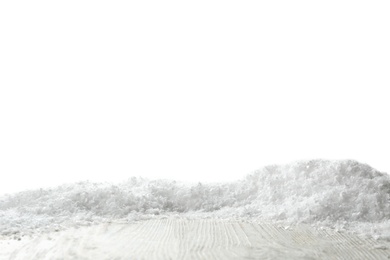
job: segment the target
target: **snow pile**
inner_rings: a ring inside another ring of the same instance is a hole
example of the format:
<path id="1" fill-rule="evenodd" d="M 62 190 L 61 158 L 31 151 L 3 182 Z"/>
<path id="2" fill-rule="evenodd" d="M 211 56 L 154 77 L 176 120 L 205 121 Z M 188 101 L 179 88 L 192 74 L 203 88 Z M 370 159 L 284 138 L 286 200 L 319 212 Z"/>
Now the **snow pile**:
<path id="1" fill-rule="evenodd" d="M 355 161 L 335 161 L 315 160 L 279 166 L 268 166 L 248 176 L 244 182 L 240 185 L 242 190 L 240 195 L 255 209 L 262 215 L 274 219 L 284 219 L 296 222 L 305 222 L 310 223 L 314 221 L 363 221 L 376 222 L 386 220 L 390 217 L 390 176 L 379 172 L 367 165 L 361 164 Z"/>
<path id="2" fill-rule="evenodd" d="M 124 219 L 128 221 L 177 214 L 193 217 L 217 217 L 222 218 L 241 217 L 282 222 L 292 224 L 303 223 L 333 227 L 354 227 L 362 233 L 384 237 L 388 235 L 390 212 L 390 177 L 386 174 L 378 172 L 369 166 L 355 161 L 338 161 L 312 160 L 283 165 L 268 166 L 249 175 L 243 180 L 231 183 L 187 185 L 173 181 L 161 180 L 150 181 L 142 178 L 132 178 L 118 185 L 85 182 L 61 186 L 54 189 L 43 189 L 7 195 L 0 198 L 0 234 L 18 234 L 60 229 L 76 225 L 87 225 L 91 223 Z"/>

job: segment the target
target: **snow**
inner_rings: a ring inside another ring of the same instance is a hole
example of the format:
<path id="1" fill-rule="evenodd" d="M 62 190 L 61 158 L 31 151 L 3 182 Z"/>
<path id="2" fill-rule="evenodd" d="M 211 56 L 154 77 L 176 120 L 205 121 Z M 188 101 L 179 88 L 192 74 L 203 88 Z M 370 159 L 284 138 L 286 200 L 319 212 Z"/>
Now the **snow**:
<path id="1" fill-rule="evenodd" d="M 78 228 L 71 228 L 61 231 L 42 234 L 33 238 L 25 237 L 20 240 L 0 240 L 0 259 L 24 260 L 29 259 L 150 259 L 284 259 L 388 259 L 390 243 L 357 237 L 356 235 L 337 232 L 333 230 L 314 230 L 309 226 L 302 225 L 286 228 L 270 223 L 239 220 L 203 219 L 188 219 L 181 217 L 138 221 L 130 223 L 105 223 Z"/>
<path id="2" fill-rule="evenodd" d="M 52 189 L 39 189 L 4 195 L 0 199 L 0 235 L 13 237 L 17 239 L 22 236 L 51 231 L 57 231 L 75 227 L 114 221 L 131 222 L 136 220 L 162 218 L 169 216 L 179 216 L 189 218 L 212 218 L 229 219 L 236 218 L 276 222 L 286 226 L 305 224 L 318 228 L 324 227 L 339 230 L 344 230 L 373 238 L 390 240 L 390 176 L 374 169 L 367 165 L 351 160 L 334 161 L 326 160 L 309 160 L 296 162 L 284 165 L 271 165 L 253 172 L 240 181 L 225 183 L 206 183 L 188 184 L 167 180 L 149 180 L 135 177 L 118 184 L 83 182 L 63 185 Z"/>

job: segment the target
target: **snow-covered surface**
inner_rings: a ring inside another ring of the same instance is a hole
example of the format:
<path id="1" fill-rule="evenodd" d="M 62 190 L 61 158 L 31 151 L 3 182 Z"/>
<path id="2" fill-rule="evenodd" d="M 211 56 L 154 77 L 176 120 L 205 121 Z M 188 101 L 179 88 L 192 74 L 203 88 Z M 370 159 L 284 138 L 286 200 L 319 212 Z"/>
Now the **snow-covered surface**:
<path id="1" fill-rule="evenodd" d="M 10 240 L 0 240 L 0 260 L 14 260 L 37 259 L 43 260 L 62 259 L 115 259 L 119 260 L 138 259 L 207 259 L 211 260 L 218 259 L 329 259 L 362 259 L 366 260 L 375 259 L 387 259 L 390 254 L 389 243 L 378 242 L 372 239 L 363 239 L 353 235 L 328 229 L 316 230 L 304 225 L 287 228 L 283 226 L 261 222 L 237 220 L 200 219 L 188 219 L 180 217 L 138 221 L 127 223 L 106 223 L 78 228 L 72 228 L 62 231 L 42 234 L 33 238 L 24 238 L 20 241 Z"/>
<path id="2" fill-rule="evenodd" d="M 85 182 L 63 185 L 55 188 L 26 191 L 0 197 L 0 235 L 18 239 L 26 235 L 31 235 L 100 223 L 119 221 L 129 223 L 137 220 L 160 219 L 169 216 L 177 216 L 193 218 L 245 219 L 253 221 L 263 221 L 277 223 L 287 226 L 307 224 L 317 228 L 323 227 L 350 232 L 377 239 L 390 240 L 390 178 L 388 174 L 379 172 L 367 165 L 350 160 L 340 161 L 313 160 L 297 162 L 285 165 L 274 165 L 265 167 L 250 174 L 240 181 L 228 183 L 199 183 L 192 185 L 166 180 L 148 180 L 140 178 L 131 178 L 127 181 L 119 184 L 97 183 Z"/>

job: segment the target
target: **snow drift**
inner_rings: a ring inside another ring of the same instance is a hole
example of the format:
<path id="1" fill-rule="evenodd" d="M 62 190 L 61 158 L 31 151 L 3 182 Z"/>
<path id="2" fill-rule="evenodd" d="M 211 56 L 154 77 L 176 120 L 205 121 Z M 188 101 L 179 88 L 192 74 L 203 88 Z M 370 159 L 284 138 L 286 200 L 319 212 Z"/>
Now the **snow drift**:
<path id="1" fill-rule="evenodd" d="M 388 237 L 390 210 L 390 175 L 379 172 L 367 165 L 350 160 L 340 161 L 312 160 L 283 165 L 271 165 L 256 171 L 239 181 L 228 183 L 187 185 L 175 181 L 161 180 L 148 180 L 140 178 L 132 178 L 120 184 L 95 183 L 87 182 L 65 185 L 52 189 L 43 189 L 21 192 L 0 197 L 0 234 L 23 234 L 62 229 L 72 226 L 123 219 L 130 221 L 139 219 L 158 218 L 174 214 L 179 214 L 189 217 L 212 217 L 223 218 L 242 217 L 292 224 L 304 223 L 319 226 L 346 228 L 360 233 L 384 238 Z"/>

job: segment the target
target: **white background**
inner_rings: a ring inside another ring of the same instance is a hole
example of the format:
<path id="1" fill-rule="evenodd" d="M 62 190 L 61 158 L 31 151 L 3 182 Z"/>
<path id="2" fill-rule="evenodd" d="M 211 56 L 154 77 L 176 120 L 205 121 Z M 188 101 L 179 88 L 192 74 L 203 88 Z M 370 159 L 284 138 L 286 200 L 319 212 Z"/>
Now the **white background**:
<path id="1" fill-rule="evenodd" d="M 192 181 L 227 181 L 241 178 L 250 172 L 267 164 L 289 162 L 302 159 L 356 159 L 381 171 L 390 172 L 389 150 L 390 144 L 389 102 L 390 64 L 390 5 L 388 1 L 97 1 L 0 1 L 0 193 L 47 186 L 88 179 L 98 181 L 118 181 L 134 176 Z"/>

